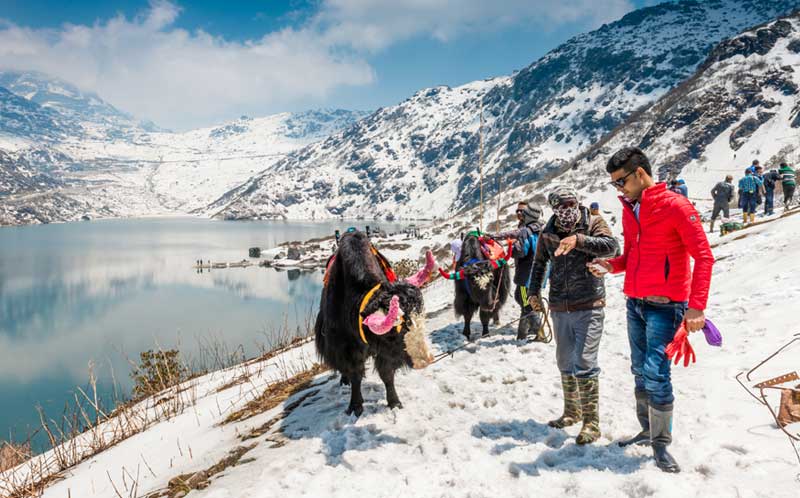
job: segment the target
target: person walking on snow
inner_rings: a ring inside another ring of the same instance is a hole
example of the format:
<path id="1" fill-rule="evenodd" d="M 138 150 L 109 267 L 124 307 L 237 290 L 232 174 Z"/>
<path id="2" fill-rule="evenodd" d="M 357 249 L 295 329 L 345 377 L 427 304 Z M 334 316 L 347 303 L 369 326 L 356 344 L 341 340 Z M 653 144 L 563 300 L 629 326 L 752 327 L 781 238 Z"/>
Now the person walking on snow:
<path id="1" fill-rule="evenodd" d="M 714 202 L 710 224 L 710 232 L 713 233 L 715 221 L 722 211 L 723 218 L 730 218 L 729 203 L 733 200 L 734 194 L 733 179 L 733 175 L 727 175 L 724 181 L 718 182 L 710 192 Z"/>
<path id="2" fill-rule="evenodd" d="M 554 212 L 542 232 L 534 260 L 530 288 L 540 291 L 549 263 L 551 267 L 549 301 L 555 336 L 557 365 L 560 372 L 564 401 L 563 415 L 548 423 L 551 427 L 562 428 L 582 422 L 582 428 L 576 440 L 577 444 L 589 444 L 599 439 L 599 374 L 598 355 L 604 322 L 605 290 L 603 278 L 586 272 L 586 264 L 597 257 L 610 257 L 619 253 L 619 246 L 603 217 L 591 216 L 589 210 L 579 204 L 577 194 L 572 188 L 560 187 L 549 195 L 548 201 Z M 530 298 L 530 305 L 539 312 L 542 308 L 541 298 L 538 292 Z"/>
<path id="3" fill-rule="evenodd" d="M 640 149 L 626 146 L 611 157 L 606 166 L 612 185 L 620 191 L 623 210 L 624 249 L 622 255 L 611 260 L 597 259 L 589 268 L 592 273 L 599 274 L 598 266 L 611 273 L 625 273 L 624 292 L 627 297 L 627 324 L 631 355 L 631 370 L 634 375 L 636 412 L 642 431 L 633 438 L 619 442 L 620 446 L 651 443 L 656 464 L 663 472 L 680 472 L 680 466 L 666 448 L 672 441 L 672 426 L 674 395 L 670 375 L 670 362 L 665 353 L 666 346 L 671 342 L 683 321 L 689 333 L 703 329 L 714 259 L 698 213 L 688 199 L 668 191 L 665 184 L 653 181 L 650 162 Z M 693 271 L 689 259 L 694 259 Z"/>
<path id="4" fill-rule="evenodd" d="M 773 169 L 765 174 L 762 179 L 765 193 L 764 210 L 764 215 L 769 216 L 774 214 L 774 194 L 777 181 L 781 180 L 781 176 L 778 171 Z"/>
<path id="5" fill-rule="evenodd" d="M 755 215 L 757 204 L 757 194 L 763 186 L 761 181 L 749 168 L 745 170 L 745 176 L 739 180 L 738 186 L 741 198 L 740 202 L 743 213 L 743 219 L 744 223 L 750 223 L 755 222 Z"/>
<path id="6" fill-rule="evenodd" d="M 796 180 L 795 171 L 785 162 L 780 165 L 779 172 L 781 176 L 783 192 L 784 194 L 784 204 L 785 210 L 788 210 L 793 198 L 796 186 Z"/>
<path id="7" fill-rule="evenodd" d="M 539 207 L 530 205 L 526 202 L 522 201 L 517 204 L 516 214 L 519 225 L 516 230 L 487 235 L 497 240 L 510 239 L 514 240 L 512 252 L 515 262 L 515 269 L 514 282 L 516 286 L 514 297 L 516 302 L 520 305 L 521 313 L 517 330 L 517 340 L 525 340 L 532 331 L 535 335 L 534 342 L 543 342 L 545 338 L 541 325 L 540 317 L 527 302 L 531 287 L 531 270 L 542 225 L 541 221 L 542 211 Z"/>

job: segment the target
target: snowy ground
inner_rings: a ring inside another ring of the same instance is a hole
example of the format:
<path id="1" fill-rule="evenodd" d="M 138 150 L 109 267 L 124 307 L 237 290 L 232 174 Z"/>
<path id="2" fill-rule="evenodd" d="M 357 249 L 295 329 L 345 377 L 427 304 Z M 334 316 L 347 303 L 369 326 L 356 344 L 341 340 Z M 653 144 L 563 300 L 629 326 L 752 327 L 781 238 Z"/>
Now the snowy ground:
<path id="1" fill-rule="evenodd" d="M 619 449 L 614 442 L 638 429 L 633 410 L 633 381 L 630 373 L 620 276 L 608 277 L 609 298 L 605 335 L 601 349 L 601 440 L 585 448 L 573 443 L 579 427 L 557 430 L 545 424 L 560 413 L 561 397 L 553 344 L 519 344 L 514 338 L 514 329 L 493 327 L 493 334 L 425 370 L 400 373 L 397 388 L 405 409 L 389 411 L 378 375 L 370 372 L 364 385 L 365 411 L 360 419 L 344 415 L 350 388 L 340 387 L 336 376 L 322 373 L 311 388 L 286 401 L 309 395 L 266 435 L 247 442 L 258 442 L 241 463 L 213 479 L 210 488 L 192 492 L 189 497 L 234 498 L 284 496 L 594 496 L 665 497 L 716 496 L 798 497 L 800 468 L 785 437 L 776 429 L 766 409 L 749 397 L 734 380 L 734 375 L 753 366 L 799 331 L 791 303 L 800 298 L 800 259 L 790 256 L 800 242 L 800 215 L 795 215 L 717 240 L 715 273 L 708 313 L 722 331 L 725 343 L 720 350 L 706 345 L 700 336 L 692 336 L 699 362 L 672 370 L 676 392 L 673 452 L 685 471 L 677 476 L 664 474 L 655 467 L 647 448 Z M 216 393 L 216 389 L 241 373 L 243 367 L 200 379 L 198 405 L 172 421 L 160 424 L 75 467 L 43 494 L 48 498 L 117 496 L 110 481 L 121 487 L 123 473 L 139 474 L 139 496 L 164 487 L 172 477 L 210 467 L 243 443 L 239 436 L 275 417 L 285 406 L 233 425 L 216 425 L 277 377 L 279 364 L 310 363 L 313 345 L 307 345 L 261 369 L 251 365 L 251 381 Z M 452 284 L 439 281 L 427 289 L 428 328 L 435 350 L 444 352 L 464 343 L 450 307 Z M 757 381 L 800 368 L 798 347 L 783 356 L 773 368 L 756 374 Z M 512 302 L 503 311 L 501 324 L 513 320 L 518 310 Z M 275 448 L 276 436 L 287 444 Z"/>

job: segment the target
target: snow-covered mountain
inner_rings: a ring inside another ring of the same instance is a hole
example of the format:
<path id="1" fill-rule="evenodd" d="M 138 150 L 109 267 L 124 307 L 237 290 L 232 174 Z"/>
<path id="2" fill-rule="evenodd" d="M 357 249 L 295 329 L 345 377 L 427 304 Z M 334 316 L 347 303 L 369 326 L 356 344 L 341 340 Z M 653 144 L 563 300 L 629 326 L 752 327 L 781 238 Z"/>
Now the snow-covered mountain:
<path id="1" fill-rule="evenodd" d="M 132 116 L 119 110 L 92 92 L 85 92 L 68 82 L 38 72 L 0 71 L 0 86 L 19 96 L 46 109 L 52 110 L 82 127 L 81 133 L 103 136 L 110 139 L 139 131 L 157 131 L 158 129 L 154 124 L 147 122 L 139 122 Z"/>
<path id="2" fill-rule="evenodd" d="M 80 127 L 74 120 L 55 111 L 42 106 L 16 94 L 1 86 L 0 87 L 0 133 L 16 137 L 48 142 L 56 141 L 81 132 Z"/>
<path id="3" fill-rule="evenodd" d="M 623 145 L 636 145 L 642 147 L 652 160 L 661 178 L 683 177 L 689 185 L 691 199 L 698 201 L 708 199 L 710 189 L 727 174 L 742 175 L 744 170 L 756 157 L 768 168 L 776 167 L 784 160 L 794 165 L 800 158 L 800 50 L 800 12 L 746 31 L 717 45 L 706 60 L 692 77 L 641 113 L 634 116 L 575 162 L 575 169 L 567 175 L 582 184 L 603 182 L 605 178 L 603 167 L 608 155 Z"/>
<path id="4" fill-rule="evenodd" d="M 75 220 L 83 217 L 134 216 L 157 214 L 184 214 L 203 208 L 223 194 L 293 151 L 347 127 L 367 113 L 357 111 L 323 110 L 279 114 L 262 118 L 243 117 L 219 126 L 179 133 L 164 131 L 151 124 L 143 124 L 92 94 L 83 92 L 68 83 L 36 73 L 0 72 L 0 152 L 2 156 L 0 190 L 3 202 L 1 224 L 17 224 Z"/>
<path id="5" fill-rule="evenodd" d="M 687 0 L 641 9 L 595 31 L 574 38 L 513 76 L 477 82 L 454 88 L 439 87 L 422 90 L 399 105 L 381 109 L 345 131 L 296 152 L 217 200 L 209 209 L 221 218 L 292 218 L 344 216 L 423 217 L 444 216 L 476 204 L 479 195 L 478 166 L 481 148 L 478 131 L 481 102 L 484 116 L 484 187 L 488 196 L 497 191 L 498 179 L 504 187 L 523 184 L 563 170 L 572 160 L 638 110 L 654 102 L 692 75 L 716 43 L 800 7 L 798 0 Z"/>

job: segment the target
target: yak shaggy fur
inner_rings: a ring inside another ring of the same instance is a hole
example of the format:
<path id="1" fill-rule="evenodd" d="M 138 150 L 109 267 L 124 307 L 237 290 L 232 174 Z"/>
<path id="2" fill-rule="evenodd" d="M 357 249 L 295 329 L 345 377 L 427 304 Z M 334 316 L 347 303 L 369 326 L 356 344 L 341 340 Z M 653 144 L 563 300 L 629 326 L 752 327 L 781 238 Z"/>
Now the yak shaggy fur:
<path id="1" fill-rule="evenodd" d="M 455 291 L 454 306 L 456 317 L 464 317 L 464 323 L 463 335 L 470 340 L 470 324 L 475 312 L 479 310 L 479 314 L 482 325 L 482 335 L 488 335 L 489 320 L 494 317 L 496 322 L 499 311 L 505 303 L 509 294 L 510 284 L 509 268 L 505 265 L 496 269 L 491 269 L 487 263 L 480 263 L 488 260 L 481 250 L 479 239 L 473 235 L 468 235 L 463 242 L 461 254 L 456 266 L 456 271 L 464 269 L 465 280 L 454 280 Z M 465 264 L 474 259 L 482 261 L 471 265 Z"/>
<path id="2" fill-rule="evenodd" d="M 386 387 L 387 402 L 390 408 L 402 407 L 394 386 L 395 373 L 399 368 L 415 366 L 418 361 L 423 367 L 430 354 L 424 334 L 424 309 L 422 293 L 417 287 L 403 281 L 390 283 L 382 270 L 365 234 L 360 232 L 350 232 L 341 238 L 335 259 L 328 270 L 327 286 L 323 287 L 319 311 L 315 325 L 316 350 L 321 360 L 335 370 L 341 373 L 341 383 L 351 385 L 351 401 L 345 413 L 360 416 L 363 411 L 363 400 L 360 389 L 365 373 L 365 363 L 369 357 L 375 358 L 375 368 Z M 363 318 L 374 312 L 388 309 L 392 297 L 397 295 L 404 320 L 399 333 L 393 329 L 383 335 L 375 335 L 364 325 L 366 344 L 361 340 L 358 326 L 359 308 L 366 294 L 380 282 L 381 288 L 371 298 L 362 314 Z"/>

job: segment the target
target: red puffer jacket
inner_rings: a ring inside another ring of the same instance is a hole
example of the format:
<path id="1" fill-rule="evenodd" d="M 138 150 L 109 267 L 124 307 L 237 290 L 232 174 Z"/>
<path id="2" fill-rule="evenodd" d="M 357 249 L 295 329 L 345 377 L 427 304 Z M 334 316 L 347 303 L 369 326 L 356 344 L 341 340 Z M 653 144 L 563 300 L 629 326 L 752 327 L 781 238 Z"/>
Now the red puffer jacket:
<path id="1" fill-rule="evenodd" d="M 632 205 L 620 197 L 623 204 L 624 250 L 622 255 L 609 261 L 613 268 L 613 273 L 626 272 L 624 287 L 624 292 L 628 297 L 641 298 L 652 296 L 668 297 L 672 301 L 687 301 L 690 308 L 704 310 L 707 303 L 714 259 L 698 213 L 688 199 L 667 189 L 665 183 L 659 183 L 643 191 L 640 201 L 639 220 L 635 216 Z M 690 268 L 690 255 L 695 261 L 693 273 Z"/>

